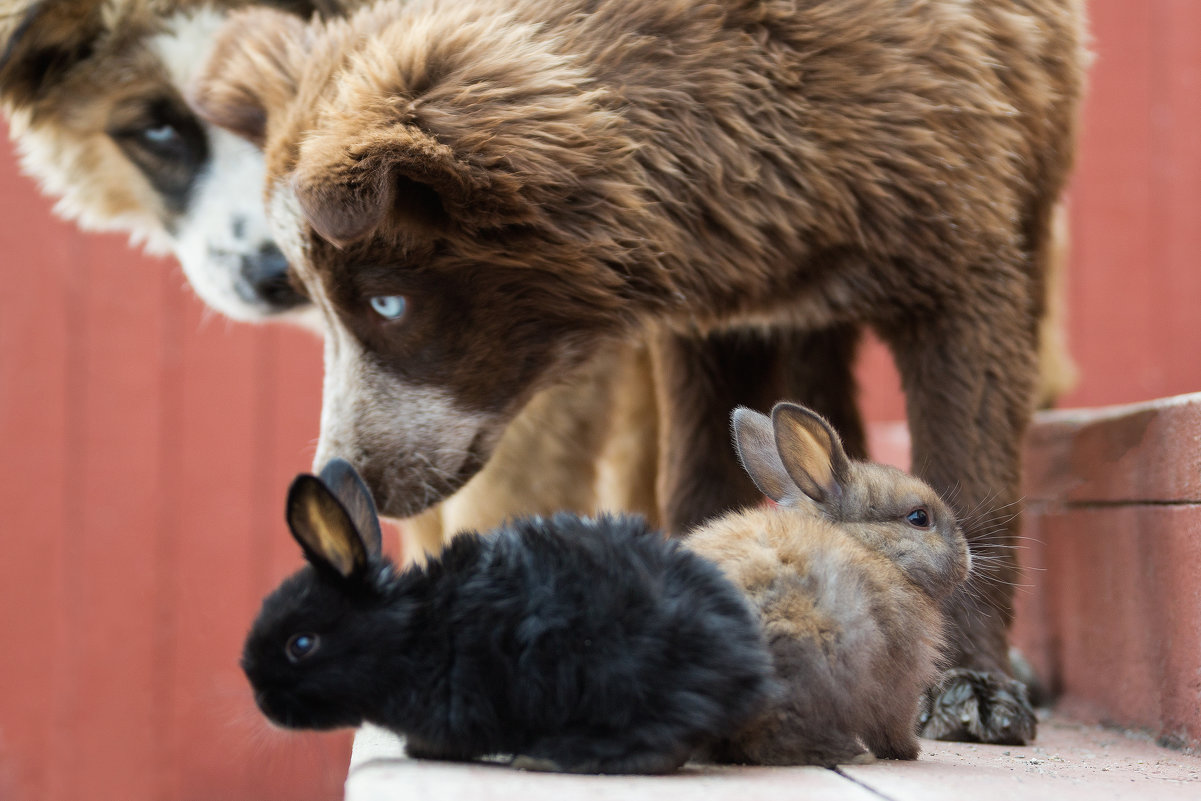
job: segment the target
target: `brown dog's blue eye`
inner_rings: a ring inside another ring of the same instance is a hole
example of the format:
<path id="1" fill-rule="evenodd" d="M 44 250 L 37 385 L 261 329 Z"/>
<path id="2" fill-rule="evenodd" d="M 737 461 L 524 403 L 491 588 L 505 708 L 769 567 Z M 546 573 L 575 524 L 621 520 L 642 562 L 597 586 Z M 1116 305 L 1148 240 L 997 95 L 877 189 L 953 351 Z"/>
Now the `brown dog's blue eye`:
<path id="1" fill-rule="evenodd" d="M 930 519 L 927 511 L 921 507 L 910 512 L 906 517 L 906 521 L 911 525 L 918 528 L 927 528 L 930 524 Z"/>
<path id="2" fill-rule="evenodd" d="M 373 309 L 381 316 L 388 320 L 397 320 L 404 316 L 407 304 L 404 296 L 396 295 L 391 296 L 375 296 L 370 299 L 370 303 Z"/>
<path id="3" fill-rule="evenodd" d="M 285 647 L 286 656 L 294 663 L 302 661 L 312 655 L 317 649 L 319 642 L 318 636 L 314 634 L 296 634 L 289 639 Z"/>

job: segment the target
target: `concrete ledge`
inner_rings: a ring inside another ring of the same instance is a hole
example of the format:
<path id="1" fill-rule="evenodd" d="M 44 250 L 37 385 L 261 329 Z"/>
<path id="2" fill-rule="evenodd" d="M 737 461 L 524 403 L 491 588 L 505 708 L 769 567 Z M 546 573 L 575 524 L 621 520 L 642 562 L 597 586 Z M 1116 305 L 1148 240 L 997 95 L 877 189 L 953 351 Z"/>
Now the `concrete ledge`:
<path id="1" fill-rule="evenodd" d="M 785 790 L 803 787 L 806 800 L 879 801 L 875 795 L 835 772 L 815 767 L 791 768 L 750 768 L 689 764 L 673 775 L 652 777 L 632 776 L 582 776 L 522 771 L 497 763 L 454 763 L 409 759 L 403 755 L 402 740 L 386 731 L 367 726 L 357 733 L 345 797 L 347 801 L 393 801 L 398 798 L 478 801 L 509 799 L 525 801 L 585 801 L 590 798 L 617 801 L 662 801 L 664 794 L 694 801 L 729 799 L 735 791 L 744 800 L 771 797 Z"/>
<path id="2" fill-rule="evenodd" d="M 1026 526 L 1027 543 L 1020 559 L 1025 569 L 1018 598 L 1019 621 L 1015 627 L 1015 640 L 1060 698 L 1060 708 L 1083 720 L 1108 722 L 1142 728 L 1170 743 L 1201 744 L 1201 505 L 1132 505 L 1033 512 Z"/>
<path id="3" fill-rule="evenodd" d="M 783 799 L 866 801 L 960 801 L 967 796 L 977 801 L 1061 801 L 1107 799 L 1111 801 L 1195 801 L 1201 791 L 1201 758 L 1175 752 L 1115 732 L 1052 721 L 1043 721 L 1037 746 L 1021 748 L 923 741 L 923 756 L 915 762 L 887 762 L 829 770 L 818 768 L 764 768 L 688 765 L 680 773 L 663 777 L 608 777 L 529 773 L 494 764 L 462 764 L 413 760 L 403 757 L 399 738 L 368 726 L 358 733 L 345 798 L 349 801 L 392 801 L 402 798 L 474 801 L 653 801 L 686 797 L 689 801 Z"/>
<path id="4" fill-rule="evenodd" d="M 1059 710 L 1078 719 L 1138 727 L 1169 743 L 1201 745 L 1201 395 L 1189 395 L 1126 406 L 1042 414 L 1028 437 L 1026 455 L 1026 538 L 1020 557 L 1024 569 L 1014 638 L 1059 696 Z"/>

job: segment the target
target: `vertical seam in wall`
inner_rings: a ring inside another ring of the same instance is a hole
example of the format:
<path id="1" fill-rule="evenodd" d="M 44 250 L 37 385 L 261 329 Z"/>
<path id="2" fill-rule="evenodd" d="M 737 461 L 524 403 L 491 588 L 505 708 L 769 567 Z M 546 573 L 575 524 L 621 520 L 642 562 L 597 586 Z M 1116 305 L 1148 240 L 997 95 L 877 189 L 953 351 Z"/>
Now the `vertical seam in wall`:
<path id="1" fill-rule="evenodd" d="M 74 236 L 68 248 L 69 263 L 63 266 L 67 351 L 62 358 L 67 396 L 65 404 L 62 503 L 61 559 L 58 569 L 62 592 L 62 618 L 56 621 L 51 706 L 52 716 L 50 753 L 54 753 L 53 743 L 77 742 L 73 732 L 78 731 L 80 665 L 76 634 L 81 626 L 82 540 L 88 536 L 88 510 L 82 506 L 87 478 L 84 467 L 88 445 L 87 417 L 89 381 L 87 344 L 89 319 L 88 315 L 91 265 L 80 237 Z M 72 799 L 80 797 L 77 791 L 77 770 L 51 770 L 44 783 L 48 799 Z"/>
<path id="2" fill-rule="evenodd" d="M 154 564 L 154 596 L 151 617 L 153 624 L 154 680 L 151 688 L 154 753 L 153 782 L 156 797 L 163 799 L 175 797 L 174 776 L 178 734 L 173 731 L 175 658 L 177 612 L 174 580 L 180 567 L 178 563 L 179 455 L 179 433 L 182 422 L 183 387 L 181 353 L 185 315 L 176 269 L 159 270 L 161 307 L 158 352 L 160 361 L 157 418 L 157 478 L 153 496 L 157 501 Z"/>
<path id="3" fill-rule="evenodd" d="M 1150 0 L 1148 33 L 1149 67 L 1147 94 L 1149 107 L 1148 124 L 1148 140 L 1151 149 L 1148 177 L 1148 195 L 1151 205 L 1149 216 L 1149 253 L 1152 263 L 1148 266 L 1150 274 L 1157 278 L 1155 295 L 1156 307 L 1167 310 L 1172 308 L 1172 282 L 1168 273 L 1166 241 L 1171 227 L 1166 223 L 1170 210 L 1165 207 L 1165 198 L 1170 197 L 1166 170 L 1170 169 L 1165 152 L 1171 138 L 1165 135 L 1171 121 L 1162 117 L 1170 113 L 1166 87 L 1170 84 L 1166 50 L 1168 15 L 1165 0 Z M 1163 340 L 1165 327 L 1160 327 L 1153 341 L 1161 353 L 1171 353 L 1172 331 L 1167 329 L 1167 341 Z M 1171 368 L 1161 362 L 1158 375 L 1154 376 L 1154 385 L 1162 386 L 1172 379 L 1166 372 Z M 1171 326 L 1172 314 L 1166 314 L 1167 325 Z"/>
<path id="4" fill-rule="evenodd" d="M 250 562 L 242 592 L 248 609 L 257 608 L 258 596 L 269 580 L 271 560 L 271 546 L 273 511 L 282 508 L 282 496 L 276 499 L 274 491 L 275 417 L 274 408 L 277 401 L 276 350 L 277 338 L 275 332 L 267 327 L 259 327 L 249 333 L 250 345 L 253 349 L 251 401 L 252 439 L 250 457 L 251 479 L 244 491 L 250 492 L 250 540 L 243 550 Z M 261 766 L 254 760 L 246 760 L 241 769 L 244 786 L 249 787 L 262 786 Z"/>
<path id="5" fill-rule="evenodd" d="M 274 498 L 274 467 L 277 448 L 276 423 L 278 416 L 278 338 L 275 331 L 262 327 L 253 333 L 254 358 L 253 381 L 253 401 L 254 441 L 252 457 L 252 492 L 253 528 L 251 549 L 253 590 L 266 586 L 270 578 L 272 522 L 276 519 L 275 510 L 283 507 L 283 498 Z"/>

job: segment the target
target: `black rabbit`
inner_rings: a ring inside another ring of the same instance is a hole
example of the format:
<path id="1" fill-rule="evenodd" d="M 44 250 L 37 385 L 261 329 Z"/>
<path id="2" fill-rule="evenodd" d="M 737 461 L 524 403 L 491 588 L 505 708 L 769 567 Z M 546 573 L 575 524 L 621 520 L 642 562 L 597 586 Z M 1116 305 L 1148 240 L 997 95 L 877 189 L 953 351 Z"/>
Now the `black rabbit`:
<path id="1" fill-rule="evenodd" d="M 699 747 L 739 730 L 764 708 L 774 687 L 771 664 L 756 618 L 746 600 L 714 565 L 652 531 L 639 518 L 558 516 L 517 520 L 487 535 L 463 533 L 424 566 L 399 571 L 380 551 L 380 529 L 371 495 L 348 462 L 333 460 L 318 477 L 303 474 L 292 483 L 287 502 L 287 521 L 309 562 L 266 599 L 244 647 L 242 664 L 265 716 L 286 727 L 326 729 L 370 722 L 404 735 L 410 756 L 462 760 L 497 754 L 515 755 L 519 766 L 587 773 L 659 773 L 676 769 Z"/>

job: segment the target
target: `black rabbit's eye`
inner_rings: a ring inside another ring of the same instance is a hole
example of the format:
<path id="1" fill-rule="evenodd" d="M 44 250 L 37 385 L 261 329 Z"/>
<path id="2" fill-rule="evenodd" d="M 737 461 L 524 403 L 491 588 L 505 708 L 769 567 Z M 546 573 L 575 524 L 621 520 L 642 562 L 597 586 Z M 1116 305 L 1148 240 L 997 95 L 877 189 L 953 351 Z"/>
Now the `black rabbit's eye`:
<path id="1" fill-rule="evenodd" d="M 917 508 L 908 513 L 905 519 L 911 525 L 918 528 L 928 528 L 931 523 L 929 515 L 926 509 L 922 508 Z"/>
<path id="2" fill-rule="evenodd" d="M 295 634 L 288 641 L 285 647 L 285 651 L 290 661 L 294 662 L 299 662 L 311 656 L 317 649 L 319 642 L 318 636 L 314 634 Z"/>

